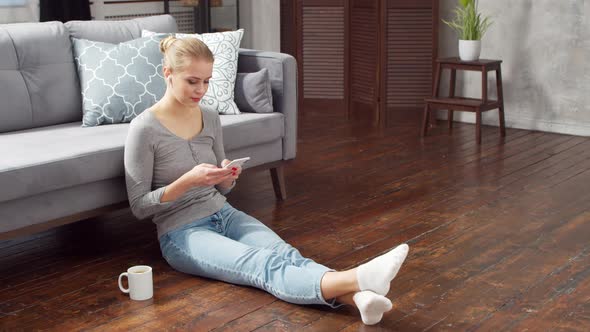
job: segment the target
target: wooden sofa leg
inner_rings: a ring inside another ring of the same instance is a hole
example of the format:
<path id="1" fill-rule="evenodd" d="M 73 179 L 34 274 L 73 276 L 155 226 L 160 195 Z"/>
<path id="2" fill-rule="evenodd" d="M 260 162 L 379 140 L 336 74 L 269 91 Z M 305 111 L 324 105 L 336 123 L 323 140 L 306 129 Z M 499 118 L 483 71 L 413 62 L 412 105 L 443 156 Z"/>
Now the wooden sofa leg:
<path id="1" fill-rule="evenodd" d="M 278 166 L 270 169 L 271 176 L 276 197 L 280 200 L 286 200 L 286 190 L 284 178 L 284 167 L 282 166 Z"/>

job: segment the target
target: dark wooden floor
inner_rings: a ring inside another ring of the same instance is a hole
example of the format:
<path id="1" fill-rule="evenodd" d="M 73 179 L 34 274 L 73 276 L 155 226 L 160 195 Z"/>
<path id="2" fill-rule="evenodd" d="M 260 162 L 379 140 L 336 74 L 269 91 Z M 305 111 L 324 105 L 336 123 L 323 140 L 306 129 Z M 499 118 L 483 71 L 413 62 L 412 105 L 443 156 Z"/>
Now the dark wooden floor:
<path id="1" fill-rule="evenodd" d="M 305 254 L 335 269 L 350 268 L 404 241 L 411 245 L 410 255 L 388 294 L 395 306 L 376 327 L 364 327 L 354 309 L 349 307 L 336 310 L 322 307 L 289 305 L 261 291 L 181 274 L 170 269 L 161 257 L 152 222 L 135 220 L 126 210 L 38 234 L 0 243 L 0 329 L 8 331 L 50 329 L 61 331 L 80 330 L 241 330 L 245 331 L 310 330 L 324 331 L 391 330 L 409 331 L 440 330 L 517 331 L 590 330 L 590 138 L 509 129 L 505 140 L 500 139 L 496 128 L 484 127 L 482 147 L 475 145 L 473 125 L 457 124 L 452 135 L 448 135 L 444 124 L 434 129 L 429 137 L 420 140 L 417 127 L 396 127 L 379 132 L 351 126 L 331 116 L 306 116 L 301 118 L 298 158 L 285 169 L 289 200 L 276 203 L 268 172 L 245 174 L 229 199 L 233 205 L 257 217 Z M 148 264 L 154 267 L 155 299 L 143 302 L 130 301 L 116 286 L 118 274 L 133 264 Z"/>

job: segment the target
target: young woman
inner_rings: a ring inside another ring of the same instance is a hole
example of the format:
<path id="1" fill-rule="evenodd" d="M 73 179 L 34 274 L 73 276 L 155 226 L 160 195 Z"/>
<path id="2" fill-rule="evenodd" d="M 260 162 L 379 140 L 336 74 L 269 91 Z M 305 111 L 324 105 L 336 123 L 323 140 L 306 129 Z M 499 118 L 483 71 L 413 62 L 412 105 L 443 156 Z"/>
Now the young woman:
<path id="1" fill-rule="evenodd" d="M 132 212 L 140 219 L 152 216 L 157 228 L 161 251 L 167 262 L 175 269 L 182 272 L 262 289 L 285 301 L 298 304 L 323 304 L 336 307 L 344 303 L 358 307 L 364 324 L 374 324 L 380 321 L 384 312 L 391 310 L 393 304 L 385 296 L 389 290 L 391 281 L 396 275 L 408 252 L 408 246 L 403 244 L 384 254 L 351 270 L 338 272 L 304 257 L 261 222 L 228 204 L 224 195 L 233 188 L 241 172 L 241 167 L 224 168 L 230 161 L 225 158 L 220 120 L 216 112 L 200 109 L 199 102 L 207 90 L 213 67 L 213 55 L 204 43 L 194 38 L 180 39 L 168 37 L 159 43 L 164 59 L 163 73 L 167 83 L 167 89 L 163 98 L 131 122 L 125 147 L 125 165 L 127 190 Z"/>

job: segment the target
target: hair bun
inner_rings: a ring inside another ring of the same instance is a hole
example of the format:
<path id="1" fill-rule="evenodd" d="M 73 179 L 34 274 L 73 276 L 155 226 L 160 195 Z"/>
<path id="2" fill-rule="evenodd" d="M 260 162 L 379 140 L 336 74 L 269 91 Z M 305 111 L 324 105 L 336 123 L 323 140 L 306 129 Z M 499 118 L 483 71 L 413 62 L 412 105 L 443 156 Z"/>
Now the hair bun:
<path id="1" fill-rule="evenodd" d="M 159 44 L 160 48 L 160 50 L 162 53 L 166 53 L 166 52 L 172 45 L 176 40 L 179 40 L 173 35 L 171 35 L 161 40 Z"/>

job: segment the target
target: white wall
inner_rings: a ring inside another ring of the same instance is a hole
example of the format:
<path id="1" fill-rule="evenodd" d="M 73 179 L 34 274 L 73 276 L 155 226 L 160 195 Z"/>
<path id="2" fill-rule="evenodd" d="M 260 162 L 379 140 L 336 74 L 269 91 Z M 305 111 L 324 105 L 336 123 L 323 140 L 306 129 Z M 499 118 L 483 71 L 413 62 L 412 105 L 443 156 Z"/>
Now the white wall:
<path id="1" fill-rule="evenodd" d="M 243 0 L 239 2 L 239 23 L 241 28 L 244 28 L 244 36 L 241 45 L 242 47 L 260 50 L 273 51 L 280 52 L 280 0 Z"/>
<path id="2" fill-rule="evenodd" d="M 6 7 L 0 7 L 0 24 L 10 23 L 31 22 L 39 22 L 39 0 L 28 0 L 26 6 Z"/>
<path id="3" fill-rule="evenodd" d="M 590 1 L 578 0 L 479 0 L 480 11 L 493 17 L 494 23 L 482 40 L 482 58 L 503 59 L 502 69 L 505 105 L 506 123 L 508 127 L 590 136 Z M 440 57 L 457 56 L 457 36 L 445 25 L 440 23 L 439 52 Z M 481 97 L 481 76 L 474 73 L 458 76 L 458 91 L 472 97 Z M 440 0 L 440 17 L 447 19 L 452 17 L 452 9 L 456 6 L 457 0 Z M 483 123 L 498 126 L 497 111 L 484 112 Z M 473 113 L 455 112 L 455 120 L 474 123 Z M 489 96 L 495 98 L 495 76 L 491 72 L 488 84 L 490 88 Z M 443 82 L 448 82 L 448 75 L 444 75 Z"/>

